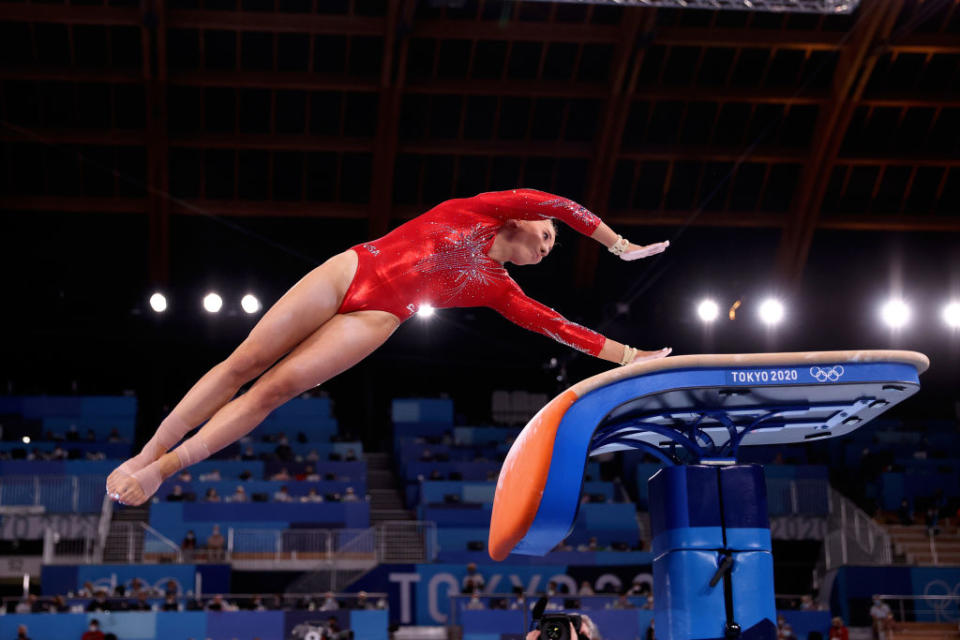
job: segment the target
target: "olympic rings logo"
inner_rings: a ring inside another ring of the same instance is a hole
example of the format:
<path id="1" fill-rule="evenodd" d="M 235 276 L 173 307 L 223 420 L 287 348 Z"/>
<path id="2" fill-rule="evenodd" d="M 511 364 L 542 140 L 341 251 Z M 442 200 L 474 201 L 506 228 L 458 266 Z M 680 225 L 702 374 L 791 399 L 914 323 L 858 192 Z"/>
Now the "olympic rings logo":
<path id="1" fill-rule="evenodd" d="M 958 618 L 958 603 L 960 603 L 960 582 L 952 587 L 945 580 L 937 579 L 929 581 L 924 587 L 923 596 L 940 596 L 940 598 L 930 601 L 930 606 L 938 621 L 956 621 Z"/>
<path id="2" fill-rule="evenodd" d="M 828 368 L 816 366 L 809 368 L 810 375 L 819 382 L 837 382 L 844 374 L 844 368 L 840 365 L 835 365 L 835 366 Z"/>

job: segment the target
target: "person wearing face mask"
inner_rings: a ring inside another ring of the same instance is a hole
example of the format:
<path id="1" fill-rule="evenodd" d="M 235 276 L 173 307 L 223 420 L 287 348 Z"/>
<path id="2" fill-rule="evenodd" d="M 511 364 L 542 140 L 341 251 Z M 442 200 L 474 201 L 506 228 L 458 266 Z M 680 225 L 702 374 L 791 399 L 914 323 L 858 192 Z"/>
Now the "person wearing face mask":
<path id="1" fill-rule="evenodd" d="M 104 640 L 105 634 L 100 629 L 100 622 L 96 619 L 91 619 L 89 623 L 88 630 L 81 636 L 81 640 Z"/>
<path id="2" fill-rule="evenodd" d="M 554 218 L 608 248 L 616 257 L 630 261 L 660 253 L 668 247 L 667 241 L 645 246 L 636 245 L 619 235 L 586 208 L 566 198 L 532 189 L 515 189 L 450 200 L 405 223 L 380 238 L 350 247 L 307 274 L 267 311 L 237 350 L 202 377 L 163 421 L 141 452 L 115 469 L 107 479 L 107 495 L 123 504 L 140 505 L 148 500 L 164 480 L 244 437 L 280 405 L 354 366 L 382 345 L 402 323 L 419 311 L 457 307 L 490 307 L 512 322 L 595 357 L 623 365 L 667 356 L 671 350 L 640 351 L 570 321 L 549 307 L 527 296 L 506 270 L 505 265 L 537 265 L 553 250 L 557 231 Z M 245 394 L 232 399 L 243 384 L 260 376 Z M 203 424 L 196 434 L 168 453 L 191 429 Z"/>

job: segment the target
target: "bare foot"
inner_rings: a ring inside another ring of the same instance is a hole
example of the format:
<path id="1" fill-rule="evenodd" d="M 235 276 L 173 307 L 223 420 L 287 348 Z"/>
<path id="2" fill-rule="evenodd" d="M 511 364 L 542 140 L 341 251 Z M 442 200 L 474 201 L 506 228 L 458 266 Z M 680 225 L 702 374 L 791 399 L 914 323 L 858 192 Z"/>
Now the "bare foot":
<path id="1" fill-rule="evenodd" d="M 631 364 L 651 360 L 661 359 L 667 356 L 672 352 L 672 348 L 667 347 L 660 350 L 654 351 L 639 351 Z"/>
<path id="2" fill-rule="evenodd" d="M 131 475 L 155 461 L 156 458 L 149 457 L 143 451 L 141 453 L 125 461 L 111 472 L 106 481 L 106 493 L 112 497 L 119 492 L 121 486 L 121 482 L 126 480 Z"/>
<path id="3" fill-rule="evenodd" d="M 113 490 L 108 489 L 110 497 L 121 504 L 133 506 L 138 506 L 146 502 L 149 496 L 145 494 L 138 481 L 133 475 L 123 473 L 118 475 L 115 481 Z"/>

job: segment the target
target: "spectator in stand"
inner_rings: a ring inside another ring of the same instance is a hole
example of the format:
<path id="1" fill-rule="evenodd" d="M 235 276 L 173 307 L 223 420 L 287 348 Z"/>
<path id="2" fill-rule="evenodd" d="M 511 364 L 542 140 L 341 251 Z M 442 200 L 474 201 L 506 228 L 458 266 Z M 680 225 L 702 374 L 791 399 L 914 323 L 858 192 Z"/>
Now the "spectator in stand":
<path id="1" fill-rule="evenodd" d="M 206 490 L 204 501 L 206 502 L 221 502 L 221 499 L 215 488 L 211 487 Z"/>
<path id="2" fill-rule="evenodd" d="M 317 473 L 312 465 L 307 465 L 305 469 L 304 480 L 311 482 L 317 482 L 321 480 L 321 476 Z"/>
<path id="3" fill-rule="evenodd" d="M 869 612 L 872 622 L 872 630 L 874 640 L 880 640 L 882 637 L 882 632 L 883 626 L 887 618 L 891 613 L 890 607 L 881 599 L 879 595 L 875 594 L 872 600 L 872 605 Z"/>
<path id="4" fill-rule="evenodd" d="M 125 441 L 121 436 L 117 428 L 113 428 L 108 435 L 107 442 L 112 443 L 121 443 Z"/>
<path id="5" fill-rule="evenodd" d="M 849 629 L 845 626 L 841 617 L 837 616 L 832 618 L 831 625 L 829 632 L 829 640 L 849 640 Z"/>
<path id="6" fill-rule="evenodd" d="M 342 630 L 336 617 L 330 616 L 328 619 L 322 636 L 323 640 L 342 640 L 349 637 L 350 632 Z"/>
<path id="7" fill-rule="evenodd" d="M 179 587 L 177 582 L 173 579 L 169 579 L 166 583 L 164 589 L 164 595 L 172 595 L 176 597 L 179 593 Z M 189 530 L 188 535 L 194 533 Z M 195 547 L 195 534 L 193 537 Z"/>
<path id="8" fill-rule="evenodd" d="M 362 610 L 373 609 L 374 607 L 373 603 L 369 602 L 367 594 L 365 591 L 359 591 L 357 595 L 356 599 L 354 603 L 354 609 Z"/>
<path id="9" fill-rule="evenodd" d="M 466 566 L 466 574 L 462 580 L 461 589 L 462 593 L 467 594 L 482 592 L 485 586 L 485 578 L 478 572 L 476 564 L 471 562 Z"/>
<path id="10" fill-rule="evenodd" d="M 320 611 L 328 611 L 339 610 L 340 606 L 339 602 L 335 598 L 333 592 L 327 592 L 319 608 Z"/>
<path id="11" fill-rule="evenodd" d="M 15 613 L 20 614 L 27 614 L 39 611 L 39 606 L 37 603 L 37 596 L 33 594 L 29 594 L 19 602 L 15 608 Z"/>
<path id="12" fill-rule="evenodd" d="M 212 530 L 211 535 L 207 538 L 206 547 L 209 552 L 210 559 L 219 560 L 223 558 L 225 546 L 225 538 L 221 533 L 218 524 L 214 524 Z"/>
<path id="13" fill-rule="evenodd" d="M 175 594 L 167 593 L 164 600 L 163 604 L 161 606 L 161 611 L 179 611 L 180 607 Z"/>
<path id="14" fill-rule="evenodd" d="M 311 449 L 305 457 L 306 462 L 312 462 L 314 463 L 320 460 L 319 452 L 315 449 Z"/>
<path id="15" fill-rule="evenodd" d="M 28 629 L 26 625 L 20 624 L 17 628 L 17 633 L 16 640 L 30 640 L 28 633 Z"/>
<path id="16" fill-rule="evenodd" d="M 655 623 L 654 619 L 651 619 L 650 624 L 648 628 L 646 633 L 645 640 L 656 640 L 655 629 Z"/>
<path id="17" fill-rule="evenodd" d="M 225 604 L 221 595 L 217 594 L 207 603 L 206 609 L 212 611 L 225 611 Z"/>
<path id="18" fill-rule="evenodd" d="M 440 481 L 444 479 L 443 475 L 441 473 L 438 469 L 435 468 L 431 470 L 429 476 L 429 480 L 434 481 Z"/>
<path id="19" fill-rule="evenodd" d="M 486 608 L 478 593 L 473 593 L 465 606 L 466 610 L 483 610 Z"/>
<path id="20" fill-rule="evenodd" d="M 654 610 L 654 597 L 652 593 L 647 596 L 645 601 L 641 607 L 642 610 Z"/>
<path id="21" fill-rule="evenodd" d="M 419 459 L 422 462 L 430 462 L 434 460 L 433 453 L 429 449 L 425 448 L 421 452 Z"/>
<path id="22" fill-rule="evenodd" d="M 96 435 L 93 429 L 89 427 L 86 433 L 86 440 L 89 442 L 95 442 L 96 440 Z M 74 429 L 74 433 L 76 433 L 75 428 Z"/>
<path id="23" fill-rule="evenodd" d="M 94 599 L 87 605 L 86 610 L 88 612 L 108 612 L 112 610 L 111 604 L 107 600 L 106 592 L 102 590 L 98 590 Z"/>
<path id="24" fill-rule="evenodd" d="M 192 475 L 188 469 L 182 469 L 178 475 L 179 480 L 184 483 L 188 483 L 192 482 Z"/>
<path id="25" fill-rule="evenodd" d="M 256 611 L 266 611 L 267 608 L 263 601 L 261 596 L 257 595 L 250 602 L 249 606 L 249 610 Z"/>
<path id="26" fill-rule="evenodd" d="M 199 475 L 199 481 L 204 482 L 218 482 L 222 480 L 221 475 L 218 469 L 214 469 L 207 473 Z"/>
<path id="27" fill-rule="evenodd" d="M 257 457 L 252 446 L 247 446 L 241 456 L 241 460 L 248 461 L 253 461 L 257 459 Z"/>
<path id="28" fill-rule="evenodd" d="M 359 496 L 355 492 L 354 488 L 352 486 L 348 486 L 346 489 L 342 499 L 343 502 L 359 502 L 360 500 Z"/>
<path id="29" fill-rule="evenodd" d="M 278 491 L 274 493 L 273 500 L 279 502 L 292 502 L 293 498 L 289 492 L 287 486 L 283 484 Z"/>
<path id="30" fill-rule="evenodd" d="M 589 581 L 587 580 L 582 581 L 578 591 L 578 595 L 583 596 L 591 596 L 596 595 Z"/>
<path id="31" fill-rule="evenodd" d="M 52 602 L 47 605 L 47 611 L 50 613 L 66 613 L 70 611 L 69 607 L 66 603 L 65 598 L 61 595 L 57 595 Z"/>
<path id="32" fill-rule="evenodd" d="M 579 545 L 577 548 L 578 551 L 585 552 L 594 552 L 603 550 L 603 548 L 599 545 L 596 537 L 591 537 L 588 542 L 589 543 Z"/>
<path id="33" fill-rule="evenodd" d="M 233 494 L 227 497 L 226 502 L 242 503 L 247 502 L 247 495 L 243 486 L 238 484 Z"/>
<path id="34" fill-rule="evenodd" d="M 777 636 L 778 640 L 797 640 L 790 624 L 786 622 L 785 618 L 782 615 L 777 617 Z"/>
<path id="35" fill-rule="evenodd" d="M 188 530 L 185 535 L 181 543 L 181 550 L 192 556 L 197 547 L 197 541 L 196 536 L 193 530 Z"/>
<path id="36" fill-rule="evenodd" d="M 177 484 L 174 487 L 172 492 L 166 496 L 166 501 L 171 502 L 181 502 L 185 499 L 181 485 Z"/>
<path id="37" fill-rule="evenodd" d="M 242 481 L 246 482 L 252 479 L 253 475 L 249 469 L 245 469 L 239 474 L 238 478 Z"/>
<path id="38" fill-rule="evenodd" d="M 633 609 L 634 605 L 629 600 L 626 593 L 622 593 L 616 600 L 609 604 L 607 608 L 614 609 Z"/>
<path id="39" fill-rule="evenodd" d="M 129 609 L 135 611 L 151 611 L 153 606 L 147 601 L 148 594 L 146 590 L 141 590 L 136 593 L 136 600 L 130 605 Z"/>
<path id="40" fill-rule="evenodd" d="M 895 631 L 897 626 L 893 613 L 892 612 L 888 614 L 886 619 L 882 621 L 880 632 L 880 640 L 892 640 Z"/>
<path id="41" fill-rule="evenodd" d="M 816 604 L 813 599 L 812 595 L 801 595 L 800 609 L 806 611 L 816 610 Z"/>
<path id="42" fill-rule="evenodd" d="M 286 467 L 282 467 L 280 471 L 270 477 L 270 481 L 277 481 L 288 482 L 292 480 L 292 477 Z"/>
<path id="43" fill-rule="evenodd" d="M 300 497 L 300 502 L 311 503 L 320 503 L 324 501 L 324 498 L 318 493 L 316 488 L 311 487 L 306 495 Z"/>
<path id="44" fill-rule="evenodd" d="M 344 461 L 350 462 L 358 460 L 355 450 L 352 448 L 348 448 L 344 456 Z"/>
<path id="45" fill-rule="evenodd" d="M 51 460 L 66 460 L 68 456 L 67 451 L 60 446 L 56 446 L 53 451 L 51 455 Z"/>

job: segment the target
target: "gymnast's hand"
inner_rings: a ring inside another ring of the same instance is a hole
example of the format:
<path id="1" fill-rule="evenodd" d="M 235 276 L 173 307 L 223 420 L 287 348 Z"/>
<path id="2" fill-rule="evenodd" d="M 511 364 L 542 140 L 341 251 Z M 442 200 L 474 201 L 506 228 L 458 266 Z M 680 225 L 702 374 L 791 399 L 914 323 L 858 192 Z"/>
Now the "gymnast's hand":
<path id="1" fill-rule="evenodd" d="M 625 251 L 619 256 L 622 260 L 631 261 L 652 256 L 664 252 L 669 246 L 669 241 L 660 242 L 643 246 L 630 243 Z"/>

